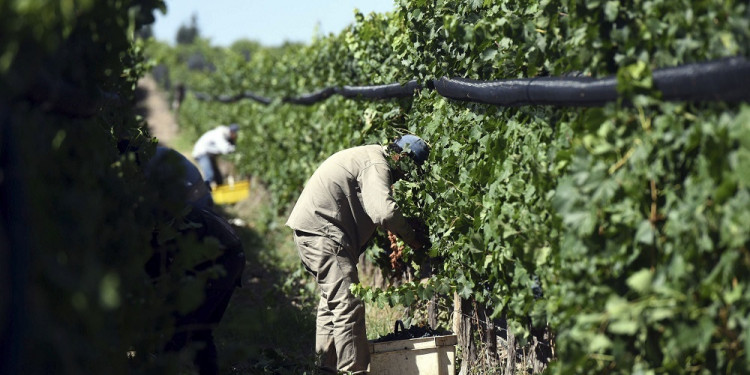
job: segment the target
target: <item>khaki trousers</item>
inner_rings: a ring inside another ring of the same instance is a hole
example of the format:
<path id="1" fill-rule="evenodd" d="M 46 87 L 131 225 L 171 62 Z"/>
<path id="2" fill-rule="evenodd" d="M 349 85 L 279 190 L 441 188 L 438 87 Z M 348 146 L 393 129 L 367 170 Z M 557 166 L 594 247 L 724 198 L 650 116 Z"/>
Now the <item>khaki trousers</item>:
<path id="1" fill-rule="evenodd" d="M 336 242 L 325 237 L 295 231 L 294 239 L 303 264 L 314 277 L 319 287 L 321 296 L 317 311 L 315 351 L 322 355 L 321 367 L 331 369 L 356 373 L 366 371 L 370 360 L 369 346 L 366 335 L 365 322 L 365 310 L 363 302 L 351 293 L 350 284 L 359 282 L 356 264 L 356 257 Z"/>

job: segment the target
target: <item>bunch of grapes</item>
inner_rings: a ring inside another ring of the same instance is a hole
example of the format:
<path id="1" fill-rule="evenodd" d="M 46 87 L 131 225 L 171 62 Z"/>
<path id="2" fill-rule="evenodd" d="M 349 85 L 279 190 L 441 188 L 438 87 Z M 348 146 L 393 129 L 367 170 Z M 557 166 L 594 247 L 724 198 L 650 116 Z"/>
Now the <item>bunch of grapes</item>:
<path id="1" fill-rule="evenodd" d="M 389 230 L 387 234 L 390 242 L 390 249 L 391 251 L 389 255 L 392 270 L 399 270 L 402 268 L 403 264 L 401 260 L 403 254 L 404 246 L 403 244 L 400 244 L 396 235 Z"/>
<path id="2" fill-rule="evenodd" d="M 393 332 L 375 339 L 374 342 L 383 342 L 399 340 L 403 340 L 449 335 L 451 332 L 441 328 L 433 329 L 428 326 L 424 323 L 410 326 L 409 329 L 405 329 L 402 321 L 397 320 Z"/>

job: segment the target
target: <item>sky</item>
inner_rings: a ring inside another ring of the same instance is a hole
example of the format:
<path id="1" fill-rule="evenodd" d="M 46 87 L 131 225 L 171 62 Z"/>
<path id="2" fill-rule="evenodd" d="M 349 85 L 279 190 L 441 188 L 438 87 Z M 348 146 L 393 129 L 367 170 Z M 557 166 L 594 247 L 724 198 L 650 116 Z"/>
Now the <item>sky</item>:
<path id="1" fill-rule="evenodd" d="M 239 39 L 249 39 L 257 41 L 266 46 L 278 46 L 286 41 L 310 43 L 317 29 L 319 34 L 338 33 L 354 21 L 354 8 L 367 15 L 372 12 L 381 13 L 395 10 L 395 0 L 166 0 L 167 14 L 163 15 L 159 10 L 155 11 L 156 20 L 153 26 L 153 32 L 156 39 L 174 44 L 177 31 L 182 24 L 189 25 L 192 15 L 196 15 L 200 35 L 211 40 L 212 45 L 227 46 Z"/>

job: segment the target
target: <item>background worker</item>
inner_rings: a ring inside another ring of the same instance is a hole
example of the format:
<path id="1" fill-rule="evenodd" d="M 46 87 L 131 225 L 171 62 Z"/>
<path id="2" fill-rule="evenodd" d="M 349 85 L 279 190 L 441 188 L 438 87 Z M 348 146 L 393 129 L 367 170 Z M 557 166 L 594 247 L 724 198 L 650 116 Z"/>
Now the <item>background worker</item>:
<path id="1" fill-rule="evenodd" d="M 178 83 L 175 87 L 173 100 L 171 104 L 173 111 L 178 112 L 180 108 L 181 104 L 184 100 L 186 91 L 186 86 L 182 83 Z"/>
<path id="2" fill-rule="evenodd" d="M 203 134 L 195 144 L 191 154 L 200 167 L 206 184 L 210 186 L 212 183 L 220 186 L 223 182 L 223 178 L 217 164 L 217 159 L 219 155 L 225 155 L 235 151 L 235 145 L 238 134 L 239 127 L 236 123 L 228 126 L 219 126 Z"/>
<path id="3" fill-rule="evenodd" d="M 213 335 L 213 331 L 223 317 L 235 288 L 240 286 L 246 259 L 242 243 L 232 227 L 225 219 L 214 212 L 210 192 L 196 167 L 179 152 L 163 147 L 157 147 L 156 153 L 146 164 L 145 171 L 147 180 L 159 195 L 161 204 L 155 211 L 157 225 L 153 233 L 152 246 L 154 253 L 145 266 L 147 272 L 156 284 L 162 280 L 178 280 L 188 275 L 192 279 L 204 277 L 203 300 L 196 308 L 186 312 L 174 311 L 175 332 L 163 348 L 167 351 L 176 352 L 189 348 L 195 348 L 194 362 L 200 375 L 218 375 L 218 357 Z M 178 283 L 177 289 L 183 288 L 182 284 Z M 176 294 L 185 293 L 178 290 L 174 290 Z M 197 244 L 189 242 L 197 240 Z M 217 266 L 223 268 L 219 272 Z"/>
<path id="4" fill-rule="evenodd" d="M 370 358 L 365 326 L 364 303 L 350 292 L 350 284 L 359 282 L 356 265 L 362 249 L 378 226 L 394 233 L 413 249 L 421 249 L 428 241 L 417 234 L 404 217 L 391 194 L 391 184 L 408 174 L 405 159 L 411 160 L 413 167 L 419 168 L 428 158 L 429 148 L 423 140 L 413 135 L 405 135 L 388 146 L 370 145 L 356 147 L 337 152 L 322 163 L 307 182 L 286 224 L 294 230 L 294 238 L 303 266 L 315 277 L 321 296 L 317 313 L 315 350 L 322 355 L 321 369 L 333 372 L 340 371 L 363 373 L 367 370 Z"/>

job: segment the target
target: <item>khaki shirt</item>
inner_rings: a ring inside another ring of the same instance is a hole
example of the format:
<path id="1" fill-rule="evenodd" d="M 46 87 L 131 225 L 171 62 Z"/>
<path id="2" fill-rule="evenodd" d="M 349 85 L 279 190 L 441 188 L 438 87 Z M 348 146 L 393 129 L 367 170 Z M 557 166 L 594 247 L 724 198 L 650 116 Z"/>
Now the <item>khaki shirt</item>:
<path id="1" fill-rule="evenodd" d="M 343 150 L 334 154 L 322 163 L 307 182 L 286 224 L 293 229 L 328 237 L 353 250 L 352 255 L 358 256 L 361 249 L 379 226 L 396 234 L 408 244 L 415 244 L 415 233 L 403 216 L 391 194 L 391 175 L 384 147 L 379 145 L 366 145 Z"/>

